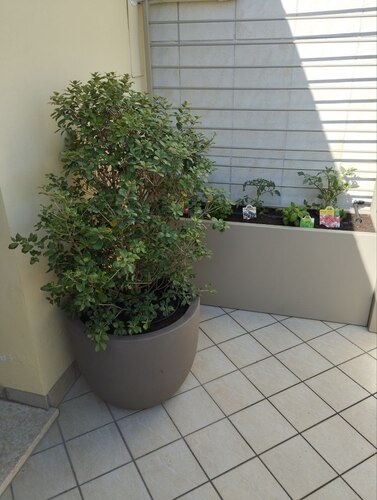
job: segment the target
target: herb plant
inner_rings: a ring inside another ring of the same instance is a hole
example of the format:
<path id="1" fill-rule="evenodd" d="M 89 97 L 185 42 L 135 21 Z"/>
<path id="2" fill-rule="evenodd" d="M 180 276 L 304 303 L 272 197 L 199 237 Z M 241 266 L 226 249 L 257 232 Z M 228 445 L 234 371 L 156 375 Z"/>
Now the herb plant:
<path id="1" fill-rule="evenodd" d="M 23 253 L 30 253 L 32 265 L 42 256 L 47 257 L 49 270 L 54 273 L 49 282 L 42 287 L 51 303 L 59 305 L 71 315 L 83 319 L 89 337 L 95 342 L 97 350 L 105 348 L 108 334 L 125 335 L 139 334 L 149 329 L 154 318 L 168 316 L 180 305 L 189 304 L 200 291 L 192 283 L 194 262 L 210 254 L 203 241 L 205 226 L 202 221 L 210 212 L 208 205 L 196 204 L 186 222 L 181 220 L 182 208 L 190 197 L 221 200 L 215 190 L 208 187 L 205 181 L 213 166 L 204 154 L 211 141 L 195 130 L 196 118 L 192 116 L 184 105 L 174 113 L 165 99 L 134 91 L 128 75 L 120 76 L 110 73 L 102 75 L 95 73 L 86 84 L 75 80 L 61 93 L 55 92 L 50 100 L 55 108 L 52 114 L 60 132 L 66 136 L 66 146 L 61 158 L 64 170 L 61 175 L 49 174 L 41 192 L 49 199 L 41 208 L 35 230 L 29 237 L 16 234 L 9 248 L 21 247 Z M 223 221 L 213 220 L 217 229 L 224 229 Z M 219 202 L 218 215 L 223 215 Z"/>
<path id="2" fill-rule="evenodd" d="M 256 207 L 259 212 L 263 209 L 263 202 L 261 199 L 262 195 L 269 194 L 272 196 L 276 195 L 280 196 L 280 192 L 276 189 L 276 185 L 273 181 L 262 178 L 256 178 L 258 179 L 250 180 L 246 181 L 243 185 L 243 191 L 245 191 L 247 186 L 251 186 L 256 188 L 254 196 L 245 195 L 244 197 L 237 201 L 238 205 L 244 204 L 242 205 L 250 204 Z"/>
<path id="3" fill-rule="evenodd" d="M 348 168 L 340 167 L 339 171 L 333 167 L 326 167 L 315 175 L 311 175 L 302 171 L 298 172 L 298 176 L 303 176 L 303 184 L 316 188 L 320 192 L 317 196 L 319 203 L 315 203 L 311 205 L 305 200 L 304 203 L 308 206 L 319 209 L 337 205 L 338 196 L 346 192 L 350 189 L 357 188 L 358 184 L 355 177 L 356 169 L 354 168 Z"/>
<path id="4" fill-rule="evenodd" d="M 298 206 L 293 202 L 291 202 L 290 206 L 285 208 L 281 208 L 277 209 L 277 212 L 281 213 L 284 226 L 285 225 L 289 225 L 300 226 L 300 220 L 305 216 L 310 215 L 305 206 Z"/>

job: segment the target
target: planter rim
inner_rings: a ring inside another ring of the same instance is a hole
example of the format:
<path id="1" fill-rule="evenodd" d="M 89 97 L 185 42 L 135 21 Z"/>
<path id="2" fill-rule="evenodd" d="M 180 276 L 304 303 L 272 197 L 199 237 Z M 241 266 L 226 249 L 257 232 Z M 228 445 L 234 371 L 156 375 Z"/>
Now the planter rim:
<path id="1" fill-rule="evenodd" d="M 172 330 L 183 326 L 191 320 L 194 315 L 199 303 L 200 298 L 196 297 L 191 303 L 188 308 L 181 317 L 170 325 L 164 327 L 153 332 L 139 334 L 119 336 L 111 334 L 109 334 L 109 338 L 108 342 L 114 343 L 123 342 L 143 342 L 169 334 Z M 72 321 L 81 322 L 79 319 L 76 319 Z"/>
<path id="2" fill-rule="evenodd" d="M 329 230 L 317 228 L 309 228 L 286 226 L 282 226 L 270 224 L 249 224 L 244 222 L 232 221 L 226 221 L 227 224 L 231 226 L 232 225 L 245 227 L 249 227 L 261 229 L 265 229 L 267 228 L 276 230 L 301 231 L 305 231 L 311 233 L 315 233 L 328 234 L 332 235 L 338 233 L 343 234 L 350 235 L 354 237 L 356 236 L 363 235 L 360 237 L 376 237 L 377 232 L 350 231 L 346 230 L 336 229 Z M 210 225 L 212 222 L 205 220 L 203 221 L 206 225 Z"/>

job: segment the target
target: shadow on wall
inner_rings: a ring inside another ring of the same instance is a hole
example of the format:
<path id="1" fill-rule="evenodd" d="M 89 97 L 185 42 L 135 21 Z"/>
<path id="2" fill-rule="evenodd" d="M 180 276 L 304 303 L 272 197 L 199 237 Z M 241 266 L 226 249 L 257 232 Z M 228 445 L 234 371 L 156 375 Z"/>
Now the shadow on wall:
<path id="1" fill-rule="evenodd" d="M 374 1 L 347 0 L 329 8 L 329 3 L 322 0 L 232 0 L 225 2 L 174 3 L 151 6 L 150 30 L 154 93 L 166 96 L 175 106 L 186 99 L 201 118 L 201 128 L 206 135 L 216 134 L 215 143 L 209 154 L 217 165 L 210 182 L 230 190 L 233 200 L 241 197 L 243 181 L 260 177 L 273 180 L 283 195 L 273 203 L 286 206 L 292 201 L 300 203 L 305 199 L 314 201 L 316 192 L 303 186 L 296 172 L 302 169 L 314 174 L 326 166 L 357 167 L 359 188 L 340 198 L 339 205 L 349 209 L 354 199 L 361 199 L 370 204 L 376 175 L 375 160 L 375 140 L 376 126 L 373 105 L 375 101 L 375 48 L 376 6 Z"/>

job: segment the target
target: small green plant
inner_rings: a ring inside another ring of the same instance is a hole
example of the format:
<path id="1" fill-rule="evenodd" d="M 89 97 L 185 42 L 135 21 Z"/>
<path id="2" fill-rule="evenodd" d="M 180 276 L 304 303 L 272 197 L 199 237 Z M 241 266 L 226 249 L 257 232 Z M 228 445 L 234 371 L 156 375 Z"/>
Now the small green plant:
<path id="1" fill-rule="evenodd" d="M 247 186 L 251 186 L 256 188 L 256 192 L 254 197 L 247 195 L 237 201 L 237 205 L 243 205 L 250 204 L 256 207 L 258 211 L 262 211 L 264 202 L 260 199 L 263 195 L 267 194 L 280 196 L 280 192 L 276 189 L 276 185 L 273 181 L 262 178 L 256 178 L 258 179 L 250 180 L 246 181 L 243 185 L 243 191 L 245 191 Z"/>
<path id="2" fill-rule="evenodd" d="M 302 171 L 297 172 L 299 176 L 303 176 L 303 184 L 316 188 L 320 192 L 317 196 L 319 203 L 314 203 L 310 205 L 305 199 L 304 203 L 306 206 L 319 209 L 337 205 L 338 196 L 346 192 L 350 189 L 357 188 L 358 184 L 355 177 L 356 169 L 354 168 L 348 168 L 340 167 L 339 171 L 332 167 L 326 167 L 323 170 L 313 175 L 308 174 Z"/>
<path id="3" fill-rule="evenodd" d="M 305 216 L 310 215 L 305 206 L 299 206 L 292 202 L 291 202 L 290 206 L 285 208 L 280 208 L 276 210 L 282 214 L 283 222 L 284 225 L 289 225 L 300 226 L 300 220 Z"/>
<path id="4" fill-rule="evenodd" d="M 207 209 L 208 217 L 224 220 L 232 213 L 232 202 L 225 190 L 218 189 L 214 189 L 212 193 L 210 192 L 207 198 Z"/>

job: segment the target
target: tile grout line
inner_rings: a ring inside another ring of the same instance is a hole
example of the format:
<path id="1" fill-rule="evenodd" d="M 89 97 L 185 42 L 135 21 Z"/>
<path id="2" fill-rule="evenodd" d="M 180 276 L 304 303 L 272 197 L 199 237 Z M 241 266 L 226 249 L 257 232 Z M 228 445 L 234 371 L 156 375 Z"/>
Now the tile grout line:
<path id="1" fill-rule="evenodd" d="M 267 399 L 268 401 L 268 397 L 266 397 L 260 401 L 256 402 L 251 405 L 248 406 L 252 406 L 257 403 Z M 243 409 L 228 415 L 230 416 L 243 410 L 244 409 L 248 408 L 247 407 L 243 408 Z M 310 427 L 310 428 L 314 427 L 320 423 L 324 422 L 322 421 L 320 422 L 319 422 Z M 116 420 L 113 415 L 110 409 L 109 408 L 112 417 L 115 421 Z M 199 385 L 203 387 L 207 393 L 207 391 L 206 390 L 200 382 L 199 381 Z M 357 402 L 350 406 L 351 407 L 359 403 L 360 402 Z M 123 419 L 128 417 L 126 416 L 117 420 L 121 420 Z M 79 437 L 80 436 L 76 436 L 75 438 L 71 438 L 69 441 L 76 438 L 77 437 Z M 238 367 L 236 371 L 241 371 Z M 93 431 L 88 431 L 87 433 L 83 433 L 86 434 Z M 366 396 L 368 397 L 363 399 L 366 399 L 370 397 L 371 396 Z M 284 415 L 282 416 L 290 423 L 284 416 Z M 326 420 L 334 415 L 331 416 L 325 419 Z M 346 408 L 342 410 L 340 411 L 344 411 Z M 336 414 L 339 414 L 339 412 L 336 412 Z M 363 436 L 361 436 L 365 439 L 367 439 Z M 224 420 L 222 419 L 221 419 L 217 421 Z M 103 427 L 105 426 L 101 426 L 98 428 Z M 57 446 L 59 445 L 55 445 L 52 447 Z M 270 450 L 265 450 L 265 452 L 268 451 Z M 253 385 L 251 381 L 249 382 Z M 327 404 L 327 403 L 325 400 L 324 402 Z M 349 424 L 350 426 L 349 422 L 345 421 Z M 298 385 L 300 382 L 299 383 L 294 385 Z M 213 399 L 211 396 L 210 394 L 211 399 Z M 206 427 L 206 426 L 202 428 L 201 429 L 202 429 Z M 283 389 L 283 391 L 285 390 L 287 389 Z M 183 392 L 187 392 L 189 391 L 185 391 Z M 104 425 L 108 425 L 110 424 L 106 424 Z M 211 425 L 213 424 L 209 424 L 207 425 Z M 271 449 L 275 447 L 275 446 L 271 448 Z M 41 451 L 45 451 L 47 450 L 43 450 Z M 306 430 L 310 429 L 308 428 L 309 429 L 304 429 Z M 225 417 L 228 418 L 228 416 Z M 200 429 L 196 429 L 199 430 L 201 430 Z M 355 429 L 356 431 L 358 430 L 356 429 Z M 359 433 L 360 434 L 362 435 L 363 434 Z M 256 456 L 258 456 L 257 453 Z M 218 377 L 221 378 L 223 377 Z M 193 389 L 188 389 L 191 390 Z M 269 396 L 270 397 L 273 395 Z M 216 401 L 215 403 L 217 404 Z M 95 430 L 97 429 L 92 429 Z M 283 443 L 278 443 L 281 444 Z M 155 451 L 157 450 L 152 450 Z M 37 452 L 40 453 L 42 452 Z M 234 373 L 233 371 L 232 373 Z M 309 389 L 311 389 L 310 387 Z M 281 390 L 280 392 L 282 392 Z M 348 408 L 350 407 L 346 407 Z M 214 421 L 213 423 L 215 423 Z M 351 427 L 353 427 L 352 425 Z M 196 432 L 195 430 L 194 432 Z M 278 446 L 277 444 L 276 446 Z M 141 458 L 140 456 L 139 458 Z M 109 470 L 108 472 L 110 472 Z M 263 396 L 263 393 L 262 394 Z M 238 433 L 238 430 L 237 431 Z"/>
<path id="2" fill-rule="evenodd" d="M 273 402 L 269 401 L 269 398 L 284 391 L 301 383 L 304 383 L 307 388 L 318 397 L 328 406 L 335 412 L 334 414 L 308 428 L 305 431 L 310 429 L 330 418 L 331 418 L 337 415 L 339 416 L 359 434 L 371 444 L 374 446 L 374 444 L 372 443 L 355 428 L 334 408 L 326 401 L 320 396 L 309 386 L 305 383 L 306 381 L 316 377 L 317 376 L 322 373 L 324 373 L 338 367 L 338 366 L 333 363 L 333 362 L 326 358 L 320 353 L 313 348 L 314 351 L 328 361 L 332 366 L 324 371 L 312 376 L 307 378 L 308 379 L 303 380 L 299 377 L 288 367 L 278 358 L 277 359 L 277 354 L 281 354 L 281 352 L 285 352 L 296 347 L 303 344 L 298 344 L 282 351 L 280 351 L 275 354 L 271 353 L 271 356 L 278 360 L 281 363 L 296 377 L 298 378 L 299 382 L 281 390 L 269 396 L 265 396 L 265 397 L 272 405 L 272 403 Z M 356 402 L 351 405 L 344 408 L 340 411 L 344 411 L 361 402 L 365 400 L 370 397 L 370 394 L 364 398 L 363 399 Z M 259 360 L 247 366 L 248 367 L 261 361 L 263 361 L 263 359 L 267 359 L 269 358 L 264 358 L 260 360 Z M 292 425 L 286 417 L 273 405 L 276 410 L 278 410 L 281 415 Z M 237 322 L 242 328 L 244 328 L 236 319 L 231 316 L 231 313 L 229 313 L 233 320 Z M 250 379 L 248 379 L 256 389 L 264 395 L 262 391 L 261 391 L 254 385 Z M 264 327 L 259 328 L 255 330 L 252 331 L 254 331 L 259 330 L 266 327 L 271 325 L 267 325 Z M 248 378 L 241 370 L 237 366 L 237 370 L 242 372 L 242 374 Z M 296 336 L 298 336 L 293 332 L 287 327 L 286 327 L 290 332 Z M 231 359 L 222 351 L 225 356 L 233 363 Z M 249 407 L 262 401 L 258 401 L 248 406 Z M 331 332 L 326 332 L 322 334 L 319 336 L 323 336 Z M 219 379 L 229 374 L 225 374 L 220 377 L 216 378 Z M 265 346 L 259 342 L 262 346 L 270 352 Z M 362 389 L 367 390 L 359 384 Z M 251 332 L 247 332 L 247 333 L 251 335 Z M 306 344 L 306 341 L 302 341 L 302 342 Z M 358 357 L 362 355 L 363 354 L 355 356 Z M 206 383 L 212 382 L 212 380 L 207 382 Z M 219 345 L 215 343 L 216 347 L 217 346 Z M 353 380 L 350 376 L 349 379 Z M 232 340 L 234 339 L 228 339 L 230 340 L 228 341 Z M 243 410 L 247 408 L 246 406 Z M 330 331 L 334 331 L 336 330 L 332 330 Z M 254 340 L 258 341 L 258 339 Z M 309 347 L 313 347 L 311 346 L 309 345 Z M 350 359 L 354 359 L 356 358 L 352 358 Z M 247 367 L 241 368 L 243 369 Z M 229 373 L 233 373 L 235 372 L 231 372 Z M 204 385 L 203 388 L 205 389 Z M 350 360 L 345 361 L 346 362 Z M 343 370 L 342 373 L 344 373 Z M 314 337 L 317 338 L 319 337 Z M 311 340 L 313 339 L 308 339 Z M 220 342 L 223 343 L 225 342 Z M 215 380 L 217 379 L 212 379 Z"/>
<path id="3" fill-rule="evenodd" d="M 339 366 L 355 359 L 365 354 L 369 354 L 368 352 L 361 348 L 357 345 L 350 341 L 342 335 L 341 336 L 344 340 L 348 341 L 353 344 L 358 348 L 364 352 L 362 353 L 336 364 L 320 352 L 308 342 L 324 336 L 332 332 L 339 333 L 336 329 L 334 329 L 307 340 L 303 340 L 288 327 L 284 325 L 290 332 L 302 340 L 302 343 L 306 344 L 307 346 L 312 348 L 315 352 L 321 356 L 333 365 L 333 367 L 340 369 L 345 375 L 357 384 L 363 389 L 369 393 L 373 395 L 375 393 L 372 393 L 358 382 L 351 377 L 345 372 L 339 368 Z M 272 356 L 277 357 L 277 354 L 280 354 L 296 347 L 303 344 L 301 343 L 278 352 L 274 354 L 272 352 Z M 261 344 L 266 349 L 270 352 L 270 350 Z M 329 369 L 319 373 L 323 373 L 326 371 L 331 370 Z M 247 332 L 251 335 L 253 333 Z M 297 376 L 293 371 L 292 373 Z M 348 324 L 343 326 L 349 326 Z M 319 319 L 315 321 L 320 321 Z M 313 378 L 314 377 L 308 377 Z"/>
<path id="4" fill-rule="evenodd" d="M 289 387 L 293 387 L 302 383 L 318 397 L 327 405 L 335 411 L 335 414 L 334 414 L 304 430 L 301 432 L 305 432 L 310 429 L 319 425 L 325 421 L 330 419 L 337 415 L 341 417 L 344 421 L 369 443 L 371 442 L 364 436 L 347 421 L 340 413 L 343 412 L 347 409 L 351 408 L 371 397 L 373 397 L 374 393 L 372 394 L 356 381 L 341 369 L 339 366 L 359 357 L 363 356 L 365 354 L 370 354 L 370 352 L 376 348 L 369 349 L 371 351 L 366 351 L 362 348 L 361 348 L 356 344 L 345 337 L 338 331 L 335 329 L 333 329 L 309 340 L 305 341 L 299 337 L 287 327 L 284 325 L 289 331 L 301 340 L 301 341 L 298 345 L 292 346 L 282 351 L 280 351 L 274 354 L 262 344 L 257 339 L 253 337 L 252 332 L 258 331 L 258 330 L 272 325 L 278 323 L 282 324 L 280 320 L 276 320 L 272 323 L 256 329 L 249 332 L 232 317 L 231 313 L 235 311 L 231 311 L 209 319 L 204 321 L 208 321 L 217 317 L 221 317 L 225 315 L 228 315 L 235 321 L 244 329 L 245 329 L 245 333 L 231 339 L 226 340 L 219 343 L 220 344 L 215 343 L 211 347 L 215 346 L 219 348 L 222 353 L 234 364 L 232 360 L 223 352 L 218 345 L 246 335 L 247 334 L 251 336 L 255 340 L 265 349 L 272 355 L 267 357 L 256 361 L 246 366 L 241 368 L 237 367 L 234 371 L 231 372 L 211 380 L 203 383 L 198 380 L 199 386 L 193 387 L 179 394 L 183 394 L 192 390 L 198 387 L 202 387 L 209 396 L 220 410 L 224 414 L 225 414 L 221 408 L 207 391 L 204 385 L 215 380 L 222 378 L 232 373 L 239 372 L 245 377 L 246 377 L 242 370 L 247 367 L 255 364 L 271 357 L 274 358 L 285 366 L 284 363 L 276 356 L 279 354 L 299 346 L 299 345 L 306 344 L 311 348 L 318 354 L 331 363 L 332 367 L 325 370 L 303 380 L 298 376 L 299 382 Z M 289 440 L 302 434 L 298 431 L 296 435 L 291 437 L 264 451 L 260 454 L 255 453 L 251 446 L 242 435 L 234 425 L 230 419 L 231 416 L 242 411 L 247 408 L 254 405 L 267 400 L 282 416 L 296 431 L 295 425 L 294 427 L 289 421 L 273 404 L 269 399 L 271 397 L 284 391 L 288 389 L 286 388 L 269 396 L 265 396 L 252 382 L 249 378 L 248 380 L 251 385 L 257 389 L 262 395 L 263 399 L 234 412 L 220 419 L 190 433 L 185 436 L 177 429 L 179 434 L 186 444 L 194 458 L 199 464 L 204 473 L 209 480 L 209 483 L 216 489 L 212 482 L 216 478 L 221 476 L 249 461 L 253 460 L 254 458 L 258 458 L 265 453 Z M 255 456 L 245 461 L 217 476 L 212 479 L 208 476 L 198 460 L 193 453 L 185 438 L 186 437 L 200 430 L 210 426 L 217 422 L 227 419 L 236 431 L 246 443 L 248 446 L 255 454 Z M 338 368 L 341 372 L 367 392 L 369 393 L 366 397 L 341 410 L 337 411 L 326 401 L 322 397 L 315 393 L 313 389 L 305 383 L 306 381 L 316 377 L 322 373 L 332 370 L 334 368 Z M 354 357 L 344 361 L 338 364 L 335 364 L 314 348 L 308 343 L 309 341 L 327 334 L 334 331 L 347 341 L 359 348 L 363 352 Z M 79 493 L 82 499 L 83 498 L 80 486 L 78 482 L 77 477 L 66 446 L 66 442 L 69 442 L 79 437 L 111 424 L 110 422 L 96 428 L 74 437 L 67 440 L 65 439 L 60 427 L 60 425 L 58 422 L 58 429 L 61 436 L 63 440 L 63 442 L 44 449 L 34 454 L 39 454 L 50 449 L 58 446 L 63 444 L 72 470 Z M 127 445 L 124 437 L 118 425 L 118 421 L 122 420 L 142 410 L 135 412 L 130 415 L 127 415 L 118 419 L 115 418 L 113 413 L 110 408 L 106 405 L 108 409 L 113 420 L 112 424 L 113 423 L 116 427 L 126 447 L 130 454 L 131 461 L 126 463 L 107 472 L 96 477 L 103 476 L 129 463 L 134 463 L 141 478 L 149 494 L 150 494 L 149 490 L 145 483 L 144 479 L 139 469 L 136 464 L 136 460 L 131 453 Z M 345 474 L 359 465 L 368 460 L 376 454 L 374 452 L 371 456 L 366 458 L 362 461 L 348 469 L 340 474 L 329 464 L 332 469 L 334 469 L 336 474 L 341 477 L 342 481 L 346 481 L 342 478 L 341 474 Z M 62 402 L 62 404 L 66 403 L 73 400 L 84 396 L 90 393 L 92 391 L 88 391 L 88 392 L 81 394 Z M 180 440 L 180 438 L 173 441 L 152 451 L 137 458 L 141 458 L 168 445 Z M 304 436 L 301 436 L 314 450 L 326 463 L 328 463 L 316 449 L 306 440 Z M 176 425 L 173 420 L 168 413 L 165 407 L 163 406 L 165 411 L 173 423 L 176 428 Z M 14 498 L 14 494 L 12 485 L 11 483 L 10 487 L 12 498 Z M 273 477 L 275 477 L 264 463 L 263 460 L 262 462 Z M 55 498 L 65 492 L 62 492 L 50 498 Z M 85 484 L 97 478 L 93 478 L 82 484 Z M 297 376 L 293 371 L 286 367 L 290 372 Z M 322 488 L 325 484 L 321 485 L 316 491 Z M 203 485 L 198 485 L 200 486 L 195 487 L 192 491 L 198 488 Z M 75 487 L 65 491 L 70 491 L 75 489 Z M 302 498 L 305 498 L 314 492 L 312 492 Z M 336 480 L 338 478 L 335 478 L 328 482 Z M 188 493 L 188 491 L 181 495 L 180 496 L 184 495 Z M 210 348 L 208 347 L 201 350 L 201 351 Z M 208 336 L 204 331 L 203 333 Z M 373 356 L 369 355 L 374 359 Z M 284 492 L 286 490 L 283 488 Z"/>
<path id="5" fill-rule="evenodd" d="M 314 493 L 318 492 L 323 488 L 328 485 L 340 479 L 340 480 L 348 486 L 349 486 L 341 476 L 339 477 L 333 478 L 333 479 L 322 485 L 313 491 L 309 493 L 303 497 L 300 498 L 300 500 L 304 500 L 306 499 Z M 365 500 L 352 488 L 351 487 L 352 490 L 357 496 L 359 498 L 362 500 Z"/>
<path id="6" fill-rule="evenodd" d="M 341 417 L 345 422 L 353 428 L 356 432 L 362 436 L 362 438 L 366 439 L 368 443 L 373 444 L 368 440 L 356 429 L 347 421 L 346 422 L 345 418 L 341 415 L 330 405 L 322 398 L 311 389 L 311 387 L 307 386 L 307 384 L 298 377 L 300 381 L 299 383 L 294 385 L 299 385 L 300 383 L 304 383 L 306 387 L 318 397 L 320 397 L 321 400 L 334 411 L 336 413 L 318 422 L 312 426 L 308 428 L 303 430 L 302 432 L 305 432 L 310 429 L 337 415 Z M 286 417 L 282 414 L 278 408 L 276 408 L 272 401 L 268 400 L 270 399 L 268 398 L 273 396 L 270 396 L 266 398 L 272 405 L 281 415 L 297 432 L 296 436 L 294 436 L 286 440 L 287 441 L 293 438 L 293 437 L 297 437 L 297 435 L 300 435 L 315 452 L 332 468 L 339 477 L 340 477 L 340 474 L 336 471 L 334 467 L 332 467 L 330 463 L 326 460 L 324 458 L 305 437 L 301 433 Z M 330 368 L 327 370 L 324 371 L 328 371 L 332 369 L 337 367 L 336 365 L 326 358 L 333 366 L 333 368 Z M 298 376 L 288 367 L 286 368 L 293 374 L 296 376 Z M 280 444 L 276 445 L 270 449 L 272 449 L 281 444 L 283 443 L 278 443 Z M 272 354 L 272 356 L 277 360 L 276 355 Z M 293 347 L 286 349 L 288 350 L 298 346 L 291 346 Z M 272 472 L 268 469 L 268 468 L 264 462 L 262 463 L 266 466 L 270 473 Z M 293 332 L 288 328 L 289 331 L 295 335 L 297 335 Z M 285 392 L 283 391 L 288 389 L 287 388 L 280 391 L 281 392 Z M 327 332 L 322 335 L 325 335 L 331 332 Z M 265 450 L 262 454 L 268 451 L 270 450 Z M 346 409 L 345 407 L 342 411 L 349 408 L 348 406 Z M 369 398 L 371 396 L 367 396 L 365 399 Z M 318 374 L 312 377 L 310 378 L 313 378 L 318 375 Z M 355 405 L 359 403 L 361 401 L 358 401 Z M 360 464 L 357 464 L 353 467 L 355 467 Z M 256 454 L 256 457 L 257 455 L 260 459 L 259 455 Z M 361 355 L 359 355 L 355 357 L 359 357 Z M 238 322 L 236 319 L 235 321 L 238 323 Z M 248 406 L 254 406 L 252 405 L 254 404 L 250 405 Z M 281 351 L 280 352 L 275 354 L 279 354 Z M 307 342 L 302 341 L 305 343 Z M 352 404 L 350 407 L 353 406 Z M 374 444 L 373 447 L 375 448 Z M 241 327 L 243 326 L 241 325 L 240 325 Z M 249 334 L 251 333 L 249 332 L 248 332 Z M 319 353 L 320 355 L 322 354 L 320 353 Z M 204 389 L 206 388 L 204 387 L 203 387 Z M 237 431 L 239 430 L 237 429 L 236 429 Z M 270 325 L 265 325 L 268 326 Z M 300 345 L 302 344 L 297 344 Z M 226 355 L 225 352 L 224 354 Z M 256 404 L 258 403 L 253 403 Z M 242 411 L 244 410 L 239 410 Z M 250 444 L 249 446 L 251 447 Z M 263 326 L 262 328 L 264 328 Z M 231 338 L 230 340 L 232 340 Z M 215 345 L 217 345 L 216 343 Z M 263 347 L 265 347 L 264 345 Z M 279 359 L 278 361 L 280 361 Z M 223 376 L 225 376 L 224 374 Z M 350 468 L 349 470 L 351 470 Z"/>
<path id="7" fill-rule="evenodd" d="M 65 442 L 63 433 L 62 432 L 59 420 L 57 420 L 57 425 L 60 433 L 63 439 L 62 445 L 63 444 L 66 455 L 72 471 L 76 484 L 78 488 L 79 494 L 80 495 L 82 500 L 84 500 L 84 499 L 75 470 Z"/>
<path id="8" fill-rule="evenodd" d="M 196 432 L 197 432 L 197 430 L 193 431 L 193 432 L 186 435 L 183 435 L 183 434 L 178 427 L 178 426 L 174 421 L 171 415 L 170 415 L 163 402 L 161 404 L 169 418 L 178 432 L 195 461 L 199 466 L 207 479 L 217 492 L 217 490 L 213 484 L 211 479 L 207 473 L 197 457 L 196 457 L 188 443 L 187 444 L 186 438 L 187 436 Z M 212 424 L 223 420 L 223 417 L 215 422 L 208 424 L 202 428 L 202 429 Z M 197 487 L 201 486 L 206 483 L 202 483 L 202 484 L 197 486 Z M 186 492 L 181 495 L 183 495 L 189 492 L 187 490 Z M 225 413 L 220 410 L 223 415 Z M 199 382 L 201 387 L 202 387 L 201 383 Z M 220 498 L 222 499 L 222 497 L 220 494 Z"/>
<path id="9" fill-rule="evenodd" d="M 51 500 L 58 499 L 61 495 L 65 495 L 67 493 L 71 492 L 75 490 L 77 490 L 79 491 L 79 495 L 81 495 L 81 493 L 78 487 L 76 485 L 75 487 L 67 489 L 62 492 L 58 493 L 58 494 L 48 498 L 47 500 Z M 82 495 L 81 498 L 83 498 Z"/>
<path id="10" fill-rule="evenodd" d="M 251 450 L 255 456 L 242 463 L 245 463 L 254 458 L 259 456 L 237 428 L 230 419 L 229 417 L 222 409 L 212 396 L 207 390 L 205 386 L 199 381 L 201 386 L 207 394 L 212 400 L 223 414 L 225 415 L 225 418 L 235 430 L 237 433 Z M 272 472 L 267 468 L 267 469 L 277 482 L 287 494 L 291 498 L 292 498 L 278 480 Z M 241 463 L 236 466 L 226 471 L 212 479 L 215 479 L 220 476 L 241 465 Z M 238 372 L 242 373 L 238 367 L 236 367 L 237 369 L 231 373 Z M 251 385 L 259 392 L 258 388 L 250 381 Z M 234 364 L 225 353 L 223 354 Z M 213 424 L 208 424 L 207 427 Z M 239 326 L 243 328 L 242 325 Z M 230 375 L 228 374 L 222 376 Z M 212 381 L 208 381 L 208 383 Z M 193 431 L 196 432 L 198 431 Z"/>
<path id="11" fill-rule="evenodd" d="M 338 329 L 331 330 L 339 334 L 345 339 L 360 349 L 369 354 L 369 352 L 377 348 L 377 340 L 376 342 L 376 346 L 368 350 L 367 350 L 362 347 L 361 347 L 353 341 L 351 340 L 346 336 L 341 333 L 342 328 L 344 328 L 347 326 L 360 326 L 358 325 L 351 325 L 347 324 L 342 327 L 338 327 Z M 368 331 L 371 335 L 376 335 L 376 339 L 377 337 L 377 335 Z"/>
<path id="12" fill-rule="evenodd" d="M 113 419 L 113 422 L 118 431 L 119 435 L 125 446 L 130 456 L 131 460 L 131 461 L 127 463 L 133 463 L 145 487 L 147 492 L 152 500 L 153 500 L 153 497 L 147 484 L 140 470 L 135 458 L 134 457 L 119 426 L 118 422 L 114 417 L 109 407 L 108 403 L 105 403 Z M 127 464 L 122 464 L 125 465 Z"/>

